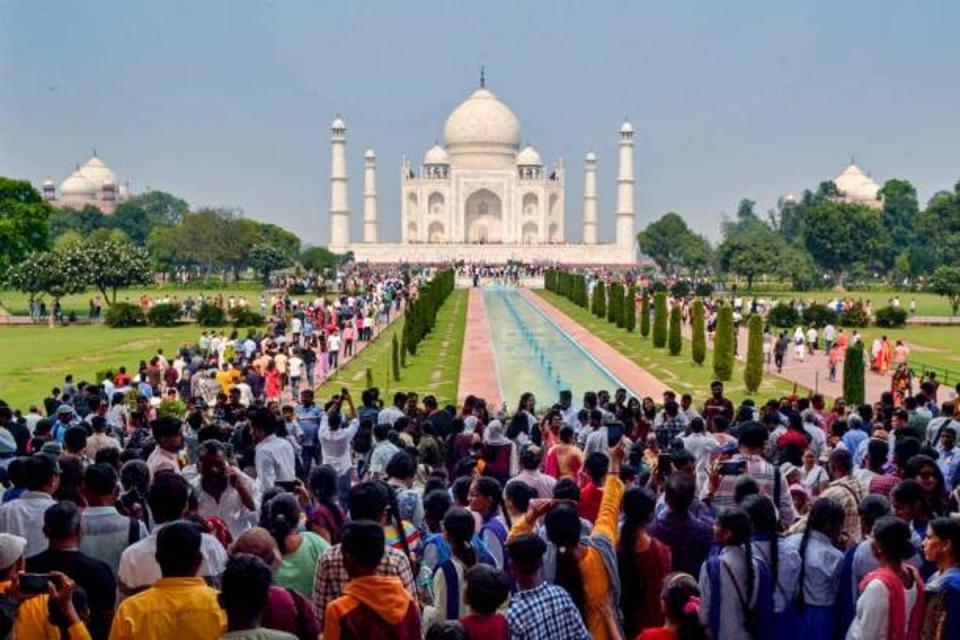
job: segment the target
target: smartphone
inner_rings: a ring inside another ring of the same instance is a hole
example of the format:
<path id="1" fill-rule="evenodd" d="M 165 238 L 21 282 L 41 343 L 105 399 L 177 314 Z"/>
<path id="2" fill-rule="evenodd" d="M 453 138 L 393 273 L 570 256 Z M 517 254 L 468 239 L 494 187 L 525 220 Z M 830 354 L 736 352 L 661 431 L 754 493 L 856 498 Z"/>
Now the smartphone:
<path id="1" fill-rule="evenodd" d="M 739 476 L 746 472 L 746 463 L 745 459 L 740 461 L 733 461 L 721 463 L 719 467 L 719 472 L 721 476 Z"/>
<path id="2" fill-rule="evenodd" d="M 276 481 L 275 485 L 280 488 L 287 492 L 294 492 L 297 485 L 297 481 Z"/>
<path id="3" fill-rule="evenodd" d="M 625 427 L 622 423 L 614 422 L 607 425 L 607 441 L 608 447 L 614 447 L 620 442 L 625 433 Z"/>
<path id="4" fill-rule="evenodd" d="M 18 584 L 20 592 L 26 594 L 42 594 L 48 592 L 48 586 L 51 582 L 51 576 L 47 573 L 24 573 L 19 576 Z"/>

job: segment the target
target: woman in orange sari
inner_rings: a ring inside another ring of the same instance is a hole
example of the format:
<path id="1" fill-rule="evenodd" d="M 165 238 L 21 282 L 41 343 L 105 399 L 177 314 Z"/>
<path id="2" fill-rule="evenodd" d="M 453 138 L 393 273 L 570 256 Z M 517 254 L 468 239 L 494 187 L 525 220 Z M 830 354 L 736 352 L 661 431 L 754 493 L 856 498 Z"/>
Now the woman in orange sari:
<path id="1" fill-rule="evenodd" d="M 886 336 L 883 336 L 881 343 L 881 374 L 886 375 L 889 371 L 892 360 L 892 348 Z"/>
<path id="2" fill-rule="evenodd" d="M 544 466 L 544 472 L 558 479 L 570 478 L 576 481 L 584 459 L 582 451 L 574 443 L 574 429 L 567 424 L 559 429 L 559 442 L 550 449 L 547 455 Z"/>

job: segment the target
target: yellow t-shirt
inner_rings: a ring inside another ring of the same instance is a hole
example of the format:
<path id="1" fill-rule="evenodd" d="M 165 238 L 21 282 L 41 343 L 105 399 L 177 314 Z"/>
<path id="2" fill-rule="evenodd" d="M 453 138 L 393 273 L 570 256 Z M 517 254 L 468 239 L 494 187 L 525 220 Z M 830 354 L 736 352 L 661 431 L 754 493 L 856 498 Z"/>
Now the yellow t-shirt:
<path id="1" fill-rule="evenodd" d="M 110 640 L 167 640 L 173 638 L 196 640 L 218 640 L 226 628 L 226 617 L 217 600 L 217 591 L 207 586 L 201 577 L 183 578 L 161 578 L 150 588 L 123 601 L 117 609 L 109 636 Z"/>
<path id="2" fill-rule="evenodd" d="M 49 622 L 48 606 L 49 596 L 44 593 L 22 602 L 18 608 L 12 632 L 12 640 L 61 640 L 60 629 Z M 90 640 L 91 636 L 83 623 L 78 621 L 68 628 L 68 640 Z"/>

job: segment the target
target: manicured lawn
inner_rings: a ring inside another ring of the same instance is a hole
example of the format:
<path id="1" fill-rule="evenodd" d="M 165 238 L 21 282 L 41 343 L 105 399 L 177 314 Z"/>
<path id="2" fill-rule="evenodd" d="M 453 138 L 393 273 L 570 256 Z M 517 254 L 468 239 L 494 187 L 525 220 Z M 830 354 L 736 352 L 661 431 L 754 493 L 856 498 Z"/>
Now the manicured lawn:
<path id="1" fill-rule="evenodd" d="M 43 326 L 0 326 L 0 397 L 13 407 L 26 411 L 29 404 L 40 403 L 53 386 L 62 386 L 65 375 L 73 374 L 76 381 L 93 379 L 95 372 L 123 365 L 135 372 L 140 360 L 147 360 L 161 347 L 168 355 L 185 343 L 195 343 L 201 331 L 195 325 L 172 328 L 148 328 L 113 329 L 103 326 L 59 326 L 53 329 Z"/>
<path id="2" fill-rule="evenodd" d="M 701 405 L 710 395 L 709 387 L 714 378 L 712 368 L 712 354 L 708 351 L 705 363 L 700 367 L 690 360 L 691 343 L 685 339 L 681 353 L 676 356 L 670 355 L 667 349 L 654 349 L 650 338 L 640 337 L 639 322 L 635 333 L 630 333 L 596 317 L 588 311 L 549 291 L 535 290 L 534 292 L 552 304 L 680 394 L 691 393 L 696 405 Z M 754 397 L 758 405 L 770 398 L 778 398 L 795 392 L 792 383 L 772 375 L 765 375 L 759 391 Z M 743 382 L 743 363 L 737 360 L 731 380 L 725 383 L 725 395 L 736 403 L 749 396 Z M 799 389 L 800 393 L 806 394 L 805 389 Z"/>
<path id="3" fill-rule="evenodd" d="M 908 309 L 911 300 L 915 300 L 917 307 L 916 315 L 927 316 L 949 316 L 953 313 L 947 298 L 930 293 L 918 292 L 898 292 L 848 291 L 843 295 L 847 299 L 869 301 L 874 311 L 887 306 L 894 297 L 899 297 L 901 308 Z M 807 302 L 814 301 L 820 303 L 826 303 L 838 295 L 831 291 L 809 291 L 801 292 L 797 291 L 749 294 L 743 286 L 739 292 L 746 300 L 753 297 L 788 301 L 798 299 Z"/>
<path id="4" fill-rule="evenodd" d="M 407 356 L 407 367 L 402 369 L 400 381 L 394 381 L 390 375 L 391 346 L 393 334 L 399 337 L 402 330 L 403 319 L 396 321 L 359 355 L 322 384 L 317 393 L 318 401 L 324 401 L 344 387 L 348 388 L 357 403 L 366 384 L 366 370 L 371 368 L 374 383 L 381 391 L 381 395 L 388 403 L 394 391 L 400 390 L 417 392 L 421 395 L 433 394 L 441 404 L 456 402 L 461 358 L 465 328 L 468 292 L 463 289 L 456 289 L 439 310 L 434 330 L 420 343 L 416 356 Z"/>
<path id="5" fill-rule="evenodd" d="M 225 288 L 196 286 L 183 287 L 175 286 L 156 286 L 125 289 L 118 291 L 117 300 L 135 303 L 144 295 L 154 299 L 165 295 L 183 302 L 188 296 L 196 300 L 203 293 L 208 299 L 222 294 L 225 301 L 231 297 L 246 298 L 252 308 L 259 309 L 259 299 L 261 292 L 265 291 L 259 283 L 251 282 L 243 282 Z M 4 309 L 12 315 L 29 315 L 29 299 L 27 295 L 16 291 L 0 289 L 0 309 Z M 99 290 L 91 289 L 83 293 L 66 296 L 61 301 L 65 315 L 73 311 L 78 317 L 85 318 L 89 315 L 89 301 L 99 294 Z M 295 296 L 296 299 L 312 300 L 314 296 Z M 106 313 L 107 306 L 104 300 L 103 313 Z M 46 299 L 48 306 L 50 301 Z"/>
<path id="6" fill-rule="evenodd" d="M 924 368 L 935 370 L 938 378 L 944 384 L 956 385 L 960 380 L 960 326 L 918 326 L 897 329 L 869 328 L 862 331 L 868 350 L 874 337 L 887 336 L 892 345 L 896 345 L 896 340 L 902 340 L 910 350 L 909 359 L 911 366 L 919 375 Z"/>

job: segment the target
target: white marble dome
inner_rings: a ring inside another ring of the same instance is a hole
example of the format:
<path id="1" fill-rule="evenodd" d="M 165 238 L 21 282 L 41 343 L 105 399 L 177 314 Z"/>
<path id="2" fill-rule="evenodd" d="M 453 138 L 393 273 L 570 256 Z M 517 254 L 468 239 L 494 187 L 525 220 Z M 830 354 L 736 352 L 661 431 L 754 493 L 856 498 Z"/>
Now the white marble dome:
<path id="1" fill-rule="evenodd" d="M 517 156 L 517 165 L 524 166 L 542 166 L 543 164 L 540 154 L 531 146 L 527 145 Z"/>
<path id="2" fill-rule="evenodd" d="M 868 176 L 855 164 L 850 164 L 841 174 L 834 179 L 834 183 L 842 196 L 852 200 L 863 201 L 872 201 L 877 200 L 880 187 L 873 179 Z"/>
<path id="3" fill-rule="evenodd" d="M 591 151 L 588 151 L 585 156 L 585 160 L 588 162 L 594 162 L 597 160 L 597 156 L 595 152 Z"/>
<path id="4" fill-rule="evenodd" d="M 488 89 L 482 88 L 475 91 L 449 115 L 445 125 L 444 136 L 448 147 L 455 147 L 459 145 L 493 145 L 517 148 L 520 140 L 520 128 L 518 120 L 511 110 Z"/>
<path id="5" fill-rule="evenodd" d="M 92 183 L 96 189 L 102 188 L 104 184 L 110 183 L 117 184 L 117 178 L 113 171 L 95 155 L 77 170 Z"/>
<path id="6" fill-rule="evenodd" d="M 338 115 L 332 122 L 330 126 L 331 130 L 338 129 L 345 129 L 346 127 L 345 121 Z"/>
<path id="7" fill-rule="evenodd" d="M 79 169 L 62 182 L 60 189 L 60 193 L 64 196 L 95 196 L 97 188 Z"/>
<path id="8" fill-rule="evenodd" d="M 630 134 L 634 133 L 634 129 L 631 123 L 625 120 L 622 124 L 620 128 L 620 133 L 625 134 Z"/>
<path id="9" fill-rule="evenodd" d="M 444 165 L 449 164 L 449 159 L 446 150 L 438 144 L 436 144 L 426 152 L 423 162 L 424 165 Z"/>

